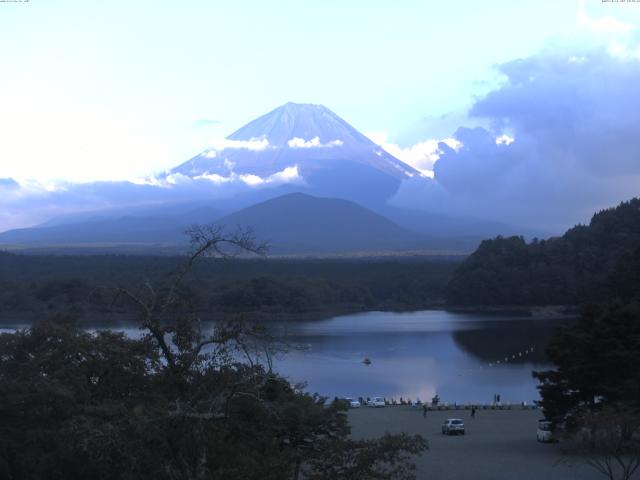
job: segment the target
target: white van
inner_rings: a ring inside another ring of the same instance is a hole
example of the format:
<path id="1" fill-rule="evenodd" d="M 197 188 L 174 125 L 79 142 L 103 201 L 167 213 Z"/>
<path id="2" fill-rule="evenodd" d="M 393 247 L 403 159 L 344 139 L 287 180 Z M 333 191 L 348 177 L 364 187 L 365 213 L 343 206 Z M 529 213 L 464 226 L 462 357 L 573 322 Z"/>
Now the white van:
<path id="1" fill-rule="evenodd" d="M 537 442 L 549 443 L 553 441 L 552 422 L 544 419 L 538 420 L 537 433 Z"/>
<path id="2" fill-rule="evenodd" d="M 374 407 L 376 408 L 385 407 L 385 402 L 383 397 L 372 397 L 366 403 L 368 407 Z"/>

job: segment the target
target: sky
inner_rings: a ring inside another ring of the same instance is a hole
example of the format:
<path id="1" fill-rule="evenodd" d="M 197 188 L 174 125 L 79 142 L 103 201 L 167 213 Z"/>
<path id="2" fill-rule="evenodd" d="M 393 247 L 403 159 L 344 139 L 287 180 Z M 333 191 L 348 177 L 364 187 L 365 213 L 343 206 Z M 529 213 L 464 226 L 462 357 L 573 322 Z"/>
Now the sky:
<path id="1" fill-rule="evenodd" d="M 394 200 L 398 204 L 486 216 L 487 211 L 504 220 L 530 215 L 533 223 L 543 224 L 550 204 L 539 197 L 542 190 L 556 202 L 573 203 L 564 216 L 556 214 L 555 227 L 583 218 L 587 211 L 631 195 L 640 179 L 635 111 L 638 100 L 640 2 L 604 2 L 600 0 L 542 0 L 429 2 L 425 1 L 298 1 L 32 0 L 25 2 L 0 2 L 0 193 L 15 200 L 0 202 L 0 228 L 32 223 L 43 215 L 26 218 L 24 198 L 31 192 L 58 190 L 64 183 L 138 179 L 175 167 L 257 117 L 288 101 L 324 104 L 399 158 L 435 178 L 431 184 L 405 184 Z"/>
<path id="2" fill-rule="evenodd" d="M 200 1 L 126 1 L 32 0 L 27 3 L 2 3 L 0 7 L 0 60 L 3 73 L 0 77 L 0 177 L 49 181 L 59 180 L 76 181 L 129 179 L 177 165 L 205 148 L 212 138 L 224 137 L 254 118 L 288 101 L 325 104 L 359 129 L 405 147 L 432 138 L 443 138 L 452 133 L 474 99 L 501 81 L 493 66 L 534 52 L 550 40 L 576 28 L 580 2 L 568 0 L 427 2 L 423 1 Z M 595 17 L 605 15 L 627 21 L 630 16 L 639 17 L 640 5 L 606 4 L 591 0 L 583 8 Z"/>

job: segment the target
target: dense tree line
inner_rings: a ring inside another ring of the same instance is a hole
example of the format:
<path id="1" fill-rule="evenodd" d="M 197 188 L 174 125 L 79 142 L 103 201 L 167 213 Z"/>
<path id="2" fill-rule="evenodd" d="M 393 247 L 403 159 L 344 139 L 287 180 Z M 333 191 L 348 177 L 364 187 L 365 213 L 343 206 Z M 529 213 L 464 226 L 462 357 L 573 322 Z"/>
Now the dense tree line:
<path id="1" fill-rule="evenodd" d="M 546 352 L 549 359 L 558 367 L 554 370 L 534 373 L 541 382 L 540 389 L 546 414 L 551 420 L 562 421 L 577 417 L 581 408 L 592 408 L 599 404 L 623 404 L 628 407 L 640 410 L 640 249 L 633 254 L 625 257 L 624 268 L 619 270 L 610 287 L 611 295 L 607 302 L 589 304 L 582 307 L 582 312 L 576 323 L 559 329 L 548 345 Z"/>
<path id="2" fill-rule="evenodd" d="M 575 324 L 561 328 L 549 343 L 545 353 L 555 366 L 553 370 L 534 372 L 534 376 L 540 381 L 541 404 L 546 417 L 554 423 L 558 437 L 571 439 L 575 448 L 584 455 L 587 463 L 608 479 L 631 479 L 640 467 L 640 248 L 621 254 L 607 288 L 609 296 L 607 302 L 585 304 Z"/>
<path id="3" fill-rule="evenodd" d="M 541 383 L 540 389 L 545 413 L 550 419 L 557 421 L 571 421 L 579 416 L 581 409 L 593 409 L 599 404 L 614 404 L 640 410 L 640 297 L 629 303 L 612 302 L 608 304 L 584 307 L 582 314 L 575 325 L 561 329 L 551 341 L 546 351 L 550 360 L 557 366 L 556 370 L 534 373 Z"/>
<path id="4" fill-rule="evenodd" d="M 458 305 L 535 305 L 566 304 L 577 305 L 589 302 L 604 302 L 613 294 L 612 285 L 618 281 L 617 276 L 625 274 L 628 258 L 636 255 L 640 248 L 640 199 L 636 198 L 594 215 L 589 225 L 579 225 L 569 230 L 561 237 L 527 242 L 521 237 L 498 238 L 483 241 L 477 250 L 460 265 L 448 285 L 446 294 L 448 303 Z"/>
<path id="5" fill-rule="evenodd" d="M 456 265 L 456 259 L 354 260 L 204 259 L 202 263 L 194 267 L 194 275 L 181 287 L 183 296 L 189 299 L 192 308 L 202 313 L 259 311 L 263 314 L 297 313 L 371 309 L 402 309 L 419 308 L 444 302 L 444 288 Z M 86 256 L 35 256 L 0 253 L 0 313 L 6 316 L 19 312 L 43 314 L 62 310 L 89 313 L 112 311 L 113 305 L 103 287 L 133 286 L 158 277 L 180 265 L 181 258 L 175 257 Z"/>

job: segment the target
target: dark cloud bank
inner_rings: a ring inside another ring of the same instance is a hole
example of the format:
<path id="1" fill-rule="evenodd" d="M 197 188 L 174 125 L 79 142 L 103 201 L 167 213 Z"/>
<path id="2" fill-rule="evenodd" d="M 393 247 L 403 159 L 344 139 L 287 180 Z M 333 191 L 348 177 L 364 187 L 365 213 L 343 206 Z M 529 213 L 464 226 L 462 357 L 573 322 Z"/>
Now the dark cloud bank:
<path id="1" fill-rule="evenodd" d="M 409 183 L 402 188 L 394 201 L 404 204 L 418 203 L 444 212 L 465 213 L 546 230 L 558 232 L 575 223 L 586 221 L 593 212 L 640 194 L 640 60 L 613 57 L 604 49 L 577 55 L 571 52 L 547 52 L 501 65 L 498 70 L 507 78 L 504 84 L 474 104 L 469 116 L 485 118 L 490 128 L 459 129 L 454 136 L 464 145 L 457 151 L 441 143 L 442 154 L 434 169 L 434 181 L 427 184 Z M 497 144 L 495 139 L 503 133 L 509 133 L 516 140 L 509 144 Z"/>

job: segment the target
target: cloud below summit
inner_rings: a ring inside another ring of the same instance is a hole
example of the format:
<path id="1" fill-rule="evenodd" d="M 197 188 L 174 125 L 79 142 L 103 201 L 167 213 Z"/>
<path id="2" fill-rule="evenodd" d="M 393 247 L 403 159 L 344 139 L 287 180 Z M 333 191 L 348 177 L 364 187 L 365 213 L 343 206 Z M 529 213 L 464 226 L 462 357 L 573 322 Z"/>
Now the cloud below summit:
<path id="1" fill-rule="evenodd" d="M 432 177 L 434 164 L 439 159 L 441 151 L 439 144 L 442 142 L 452 148 L 457 149 L 462 145 L 454 138 L 448 138 L 441 140 L 431 139 L 416 143 L 407 147 L 402 147 L 398 144 L 388 140 L 388 134 L 385 130 L 381 132 L 369 132 L 367 135 L 372 141 L 381 147 L 390 154 L 419 171 L 425 176 Z"/>
<path id="2" fill-rule="evenodd" d="M 253 138 L 249 140 L 233 140 L 225 138 L 218 138 L 220 139 L 215 139 L 209 142 L 210 146 L 205 152 L 205 156 L 209 158 L 214 158 L 218 156 L 220 152 L 226 149 L 233 150 L 263 151 L 270 147 L 268 139 L 264 138 Z"/>
<path id="3" fill-rule="evenodd" d="M 288 148 L 324 148 L 339 147 L 343 145 L 343 141 L 338 139 L 330 141 L 326 143 L 322 144 L 317 136 L 309 140 L 305 140 L 302 138 L 295 137 L 291 139 L 287 142 Z"/>

